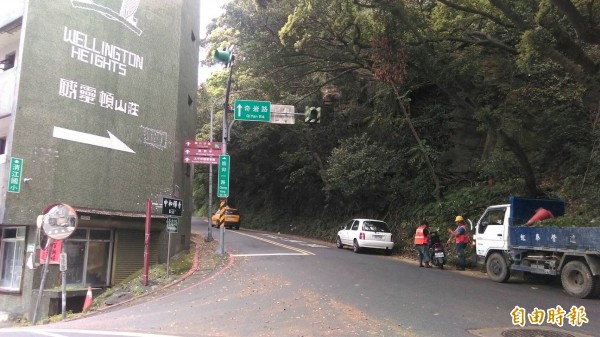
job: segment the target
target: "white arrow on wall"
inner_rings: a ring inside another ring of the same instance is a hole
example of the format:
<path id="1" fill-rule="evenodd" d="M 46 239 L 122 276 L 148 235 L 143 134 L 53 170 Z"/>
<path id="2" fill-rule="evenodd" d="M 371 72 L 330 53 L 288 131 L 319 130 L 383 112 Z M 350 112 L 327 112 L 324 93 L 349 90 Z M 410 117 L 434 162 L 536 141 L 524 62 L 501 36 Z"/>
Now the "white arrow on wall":
<path id="1" fill-rule="evenodd" d="M 95 135 L 72 130 L 54 126 L 53 137 L 76 142 L 97 146 L 112 149 L 132 153 L 136 153 L 124 143 L 107 130 L 109 137 L 103 137 Z"/>

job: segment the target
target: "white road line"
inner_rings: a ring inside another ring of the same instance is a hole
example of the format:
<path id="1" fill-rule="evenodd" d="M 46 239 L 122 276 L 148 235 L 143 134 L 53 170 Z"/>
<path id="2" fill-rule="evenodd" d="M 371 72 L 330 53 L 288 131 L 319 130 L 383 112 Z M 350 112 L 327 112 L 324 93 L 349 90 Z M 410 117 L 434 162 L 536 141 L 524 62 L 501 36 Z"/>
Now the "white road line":
<path id="1" fill-rule="evenodd" d="M 90 330 L 70 329 L 32 329 L 12 328 L 7 329 L 0 329 L 0 335 L 5 332 L 9 332 L 18 333 L 26 332 L 42 336 L 63 337 L 68 336 L 64 333 L 73 334 L 83 334 L 84 336 L 95 335 L 124 336 L 122 337 L 178 337 L 180 336 L 168 335 L 163 335 L 144 333 L 127 332 L 109 331 Z"/>
<path id="2" fill-rule="evenodd" d="M 234 232 L 237 234 L 243 235 L 259 240 L 269 243 L 273 245 L 277 246 L 298 252 L 299 254 L 293 254 L 296 255 L 315 255 L 314 253 L 298 248 L 290 246 L 277 242 L 256 236 L 244 233 L 238 232 Z M 272 255 L 290 255 L 290 253 L 281 253 L 279 254 L 269 254 Z M 231 254 L 234 256 L 244 256 L 243 254 Z M 245 256 L 248 256 L 255 255 L 257 254 L 249 254 Z M 263 254 L 258 254 L 259 257 Z"/>
<path id="3" fill-rule="evenodd" d="M 268 234 L 262 234 L 265 236 L 274 239 L 281 240 L 287 242 L 293 243 L 314 248 L 330 248 L 324 245 L 308 243 L 304 241 L 299 240 L 289 239 L 288 238 L 276 235 Z"/>
<path id="4" fill-rule="evenodd" d="M 267 256 L 305 256 L 310 254 L 302 253 L 269 253 L 271 254 L 266 253 L 264 254 L 232 254 L 233 256 L 240 257 L 248 257 Z"/>

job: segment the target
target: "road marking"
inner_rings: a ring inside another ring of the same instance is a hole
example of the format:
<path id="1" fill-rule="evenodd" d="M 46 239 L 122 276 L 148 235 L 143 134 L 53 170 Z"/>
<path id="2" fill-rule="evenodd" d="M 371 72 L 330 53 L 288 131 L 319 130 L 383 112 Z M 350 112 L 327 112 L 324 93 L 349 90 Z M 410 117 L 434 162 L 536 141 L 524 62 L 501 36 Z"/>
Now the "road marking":
<path id="1" fill-rule="evenodd" d="M 280 236 L 269 234 L 262 234 L 265 236 L 274 239 L 276 239 L 288 242 L 310 247 L 315 248 L 330 248 L 324 245 L 309 243 L 299 240 L 290 239 Z"/>
<path id="2" fill-rule="evenodd" d="M 285 253 L 263 254 L 231 254 L 234 256 L 265 256 L 288 255 L 315 255 L 314 253 L 298 248 L 290 246 L 277 242 L 256 236 L 240 232 L 234 232 L 237 234 L 243 235 L 249 237 L 269 243 L 273 245 L 277 246 L 298 252 L 299 253 Z"/>
<path id="3" fill-rule="evenodd" d="M 266 256 L 298 256 L 315 255 L 311 253 L 310 254 L 304 253 L 259 253 L 257 254 L 232 254 L 233 256 L 240 257 L 247 257 Z"/>
<path id="4" fill-rule="evenodd" d="M 163 335 L 144 333 L 125 332 L 107 331 L 91 330 L 69 329 L 32 329 L 12 328 L 7 329 L 0 329 L 0 335 L 5 332 L 18 333 L 26 332 L 34 334 L 43 336 L 64 337 L 64 333 L 75 334 L 83 334 L 84 336 L 95 335 L 112 336 L 135 337 L 179 337 L 172 335 Z"/>

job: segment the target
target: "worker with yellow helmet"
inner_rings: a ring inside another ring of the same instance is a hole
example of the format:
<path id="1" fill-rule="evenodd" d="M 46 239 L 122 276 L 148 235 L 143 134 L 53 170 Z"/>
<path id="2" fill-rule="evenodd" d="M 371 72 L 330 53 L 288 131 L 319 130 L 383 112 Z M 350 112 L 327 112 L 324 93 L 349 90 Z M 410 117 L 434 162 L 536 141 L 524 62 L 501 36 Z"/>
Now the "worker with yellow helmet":
<path id="1" fill-rule="evenodd" d="M 450 233 L 450 237 L 447 243 L 450 243 L 453 237 L 455 238 L 456 246 L 456 250 L 458 257 L 458 261 L 457 270 L 461 270 L 464 271 L 466 267 L 465 248 L 469 241 L 469 236 L 467 228 L 464 222 L 464 218 L 460 215 L 455 217 L 455 222 L 457 226 L 455 230 L 449 228 L 448 231 Z"/>

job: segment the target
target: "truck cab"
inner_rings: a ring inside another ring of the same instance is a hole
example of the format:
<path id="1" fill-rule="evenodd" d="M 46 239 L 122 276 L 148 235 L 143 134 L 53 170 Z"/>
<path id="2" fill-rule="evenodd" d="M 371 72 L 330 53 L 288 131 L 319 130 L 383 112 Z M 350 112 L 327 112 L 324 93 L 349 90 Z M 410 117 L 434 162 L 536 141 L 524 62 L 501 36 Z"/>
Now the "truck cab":
<path id="1" fill-rule="evenodd" d="M 489 279 L 498 282 L 508 282 L 512 271 L 559 277 L 566 292 L 575 297 L 584 298 L 600 296 L 600 227 L 554 227 L 538 226 L 537 222 L 546 218 L 564 215 L 565 204 L 562 200 L 523 198 L 510 196 L 509 204 L 489 206 L 477 222 L 473 236 L 476 243 L 477 263 L 485 265 Z"/>
<path id="2" fill-rule="evenodd" d="M 478 262 L 483 263 L 491 251 L 508 251 L 508 226 L 510 214 L 510 204 L 502 204 L 488 207 L 477 223 L 475 231 L 473 235 L 476 245 L 476 251 Z"/>

